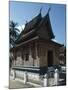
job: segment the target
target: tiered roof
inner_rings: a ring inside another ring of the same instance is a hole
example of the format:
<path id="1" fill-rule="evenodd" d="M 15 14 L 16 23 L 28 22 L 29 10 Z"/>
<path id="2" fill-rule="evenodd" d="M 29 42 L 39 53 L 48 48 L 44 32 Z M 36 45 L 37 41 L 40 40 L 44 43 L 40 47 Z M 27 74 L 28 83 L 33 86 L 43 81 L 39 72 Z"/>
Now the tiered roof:
<path id="1" fill-rule="evenodd" d="M 43 24 L 45 24 L 44 29 L 45 30 L 47 31 L 49 39 L 53 39 L 54 37 L 54 36 L 51 25 L 49 14 L 49 11 L 43 18 L 41 15 L 41 11 L 37 16 L 30 21 L 31 22 L 26 23 L 24 30 L 22 31 L 18 39 L 17 38 L 16 44 L 20 44 L 20 43 L 28 40 L 37 36 L 38 36 L 37 30 L 38 32 L 40 29 L 41 26 L 42 28 Z M 46 28 L 48 29 L 45 29 Z"/>

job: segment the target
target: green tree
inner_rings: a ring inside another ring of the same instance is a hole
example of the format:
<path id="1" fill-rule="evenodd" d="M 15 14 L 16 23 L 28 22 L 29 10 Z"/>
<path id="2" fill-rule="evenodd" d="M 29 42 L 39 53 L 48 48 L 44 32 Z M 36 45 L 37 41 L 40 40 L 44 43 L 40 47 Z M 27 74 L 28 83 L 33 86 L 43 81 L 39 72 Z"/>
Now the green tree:
<path id="1" fill-rule="evenodd" d="M 15 42 L 19 35 L 19 29 L 17 28 L 18 24 L 18 23 L 13 22 L 15 21 L 10 21 L 9 26 L 9 33 L 10 37 L 9 35 L 10 39 L 10 48 L 15 46 Z"/>

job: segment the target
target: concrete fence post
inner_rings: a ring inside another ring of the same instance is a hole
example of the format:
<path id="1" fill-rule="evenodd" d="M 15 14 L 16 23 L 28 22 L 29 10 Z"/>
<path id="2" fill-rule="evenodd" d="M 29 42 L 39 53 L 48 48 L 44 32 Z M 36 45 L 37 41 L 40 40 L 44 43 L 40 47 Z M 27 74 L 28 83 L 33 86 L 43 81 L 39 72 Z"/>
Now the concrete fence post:
<path id="1" fill-rule="evenodd" d="M 58 85 L 59 83 L 59 73 L 58 69 L 55 69 L 54 77 L 55 81 L 55 85 Z"/>
<path id="2" fill-rule="evenodd" d="M 48 85 L 48 77 L 46 73 L 44 76 L 44 81 L 43 86 L 47 87 Z"/>
<path id="3" fill-rule="evenodd" d="M 28 79 L 27 72 L 24 72 L 24 83 L 25 85 Z"/>

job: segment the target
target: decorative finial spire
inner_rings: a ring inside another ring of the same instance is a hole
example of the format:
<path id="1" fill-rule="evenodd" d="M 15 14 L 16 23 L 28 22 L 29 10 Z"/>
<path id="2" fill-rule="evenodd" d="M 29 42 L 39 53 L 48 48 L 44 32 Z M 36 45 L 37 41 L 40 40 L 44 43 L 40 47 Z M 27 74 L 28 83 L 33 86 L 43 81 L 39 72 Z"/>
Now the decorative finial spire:
<path id="1" fill-rule="evenodd" d="M 47 13 L 49 13 L 51 9 L 51 8 L 50 6 Z"/>
<path id="2" fill-rule="evenodd" d="M 40 9 L 40 14 L 42 10 L 42 6 Z"/>

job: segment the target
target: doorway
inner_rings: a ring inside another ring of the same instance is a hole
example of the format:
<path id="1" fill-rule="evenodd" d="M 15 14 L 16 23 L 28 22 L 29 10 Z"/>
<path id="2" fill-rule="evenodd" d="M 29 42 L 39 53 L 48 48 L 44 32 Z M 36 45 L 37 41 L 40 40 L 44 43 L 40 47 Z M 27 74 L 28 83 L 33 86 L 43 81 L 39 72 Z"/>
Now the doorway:
<path id="1" fill-rule="evenodd" d="M 49 50 L 47 56 L 48 65 L 49 67 L 53 65 L 53 51 L 51 50 Z"/>

